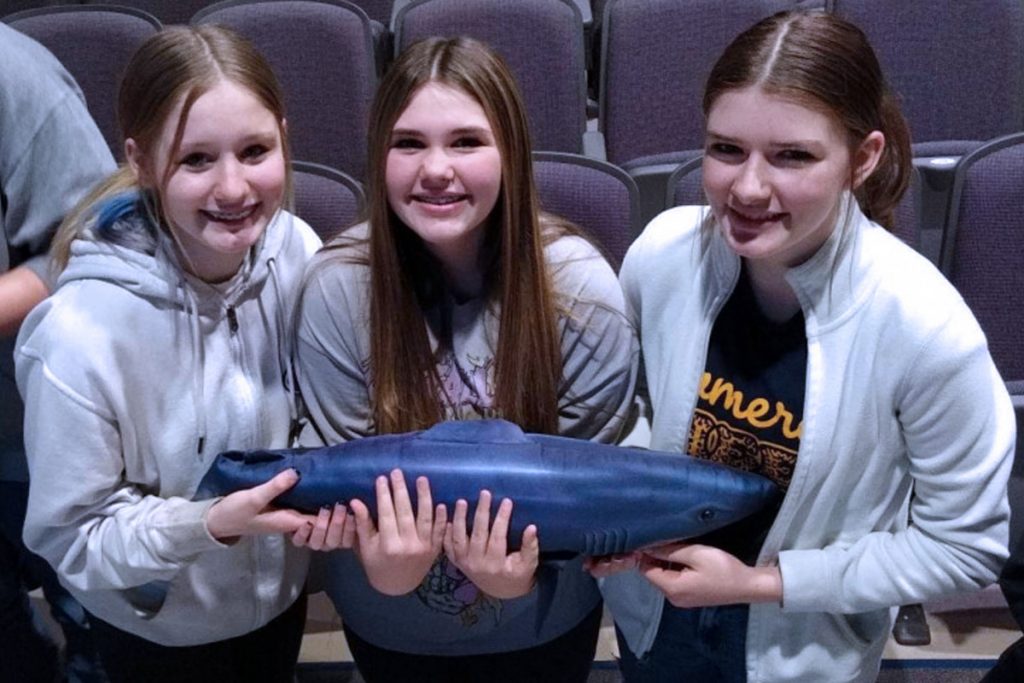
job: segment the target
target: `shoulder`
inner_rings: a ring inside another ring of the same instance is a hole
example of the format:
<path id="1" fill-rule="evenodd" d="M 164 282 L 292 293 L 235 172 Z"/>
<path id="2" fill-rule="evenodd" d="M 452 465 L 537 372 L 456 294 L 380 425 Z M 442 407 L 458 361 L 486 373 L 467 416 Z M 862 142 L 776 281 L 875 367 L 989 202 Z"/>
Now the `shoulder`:
<path id="1" fill-rule="evenodd" d="M 651 253 L 663 253 L 666 249 L 677 250 L 690 247 L 695 244 L 699 245 L 702 226 L 709 213 L 708 206 L 679 206 L 667 210 L 659 214 L 650 222 L 631 246 L 625 259 L 645 257 Z"/>
<path id="2" fill-rule="evenodd" d="M 611 267 L 595 245 L 583 236 L 571 234 L 565 234 L 557 237 L 544 246 L 544 259 L 548 266 L 554 270 L 570 270 L 577 271 L 586 270 L 611 271 Z"/>
<path id="3" fill-rule="evenodd" d="M 296 260 L 304 266 L 322 245 L 321 241 L 311 226 L 302 219 L 286 210 L 281 210 L 275 217 L 269 229 L 277 231 L 280 242 L 280 255 L 292 260 Z"/>
<path id="4" fill-rule="evenodd" d="M 906 329 L 928 336 L 954 325 L 950 331 L 958 335 L 965 333 L 980 334 L 980 330 L 969 308 L 960 293 L 930 261 L 883 228 L 872 223 L 862 231 L 862 267 L 871 270 L 875 292 L 871 307 L 883 306 L 901 321 Z"/>
<path id="5" fill-rule="evenodd" d="M 624 278 L 631 277 L 638 271 L 669 269 L 675 272 L 683 262 L 695 262 L 700 259 L 702 227 L 709 214 L 708 206 L 680 206 L 662 212 L 651 221 L 630 247 L 624 259 L 621 271 Z"/>
<path id="6" fill-rule="evenodd" d="M 605 303 L 617 309 L 622 309 L 622 293 L 615 273 L 597 247 L 584 237 L 576 235 L 562 235 L 545 247 L 545 259 L 548 266 L 554 290 L 559 296 L 596 303 Z"/>
<path id="7" fill-rule="evenodd" d="M 710 213 L 707 206 L 683 206 L 670 209 L 656 216 L 633 243 L 624 258 L 619 277 L 626 296 L 634 312 L 638 314 L 642 304 L 663 307 L 669 301 L 686 294 L 691 289 L 684 284 L 697 276 L 704 253 L 702 242 L 703 226 Z"/>
<path id="8" fill-rule="evenodd" d="M 126 334 L 127 329 L 139 333 L 140 320 L 146 320 L 147 326 L 161 319 L 172 320 L 182 315 L 177 307 L 164 305 L 166 298 L 150 295 L 146 290 L 132 290 L 132 285 L 101 277 L 86 277 L 62 283 L 57 290 L 34 309 L 26 321 L 36 321 L 41 328 L 50 329 L 61 343 L 67 335 L 67 342 L 86 347 L 104 343 L 118 343 L 118 338 L 123 338 L 126 345 L 140 344 L 141 340 L 132 334 Z"/>
<path id="9" fill-rule="evenodd" d="M 306 282 L 319 282 L 331 285 L 363 287 L 369 284 L 369 256 L 368 227 L 366 223 L 361 223 L 350 228 L 332 239 L 320 248 L 310 261 L 306 269 Z"/>
<path id="10" fill-rule="evenodd" d="M 370 271 L 368 259 L 367 224 L 356 225 L 334 238 L 320 249 L 307 264 L 302 286 L 300 315 L 304 327 L 324 317 L 350 317 L 368 312 L 370 285 Z"/>
<path id="11" fill-rule="evenodd" d="M 877 336 L 876 347 L 889 349 L 892 362 L 900 364 L 901 376 L 913 387 L 926 387 L 936 383 L 938 377 L 952 377 L 979 367 L 987 374 L 992 364 L 985 335 L 971 310 L 960 294 L 932 263 L 880 227 L 875 226 L 864 232 L 861 272 L 870 272 L 872 294 L 862 302 L 856 326 L 862 332 L 875 329 Z"/>

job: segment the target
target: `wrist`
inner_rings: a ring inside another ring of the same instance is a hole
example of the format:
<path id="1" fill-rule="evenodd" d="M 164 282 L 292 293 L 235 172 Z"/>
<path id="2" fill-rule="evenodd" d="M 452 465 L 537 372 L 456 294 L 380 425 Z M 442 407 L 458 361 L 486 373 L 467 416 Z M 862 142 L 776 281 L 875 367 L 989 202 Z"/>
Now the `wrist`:
<path id="1" fill-rule="evenodd" d="M 752 568 L 752 580 L 750 584 L 752 591 L 750 602 L 755 603 L 778 602 L 781 606 L 783 599 L 783 588 L 781 572 L 777 565 L 761 566 Z"/>
<path id="2" fill-rule="evenodd" d="M 519 598 L 528 595 L 533 589 L 536 583 L 535 575 L 532 574 L 523 580 L 499 581 L 493 585 L 483 586 L 477 585 L 478 589 L 493 598 L 506 600 Z"/>
<path id="3" fill-rule="evenodd" d="M 223 501 L 223 497 L 214 500 L 216 501 L 208 507 L 204 515 L 203 520 L 207 534 L 217 542 L 227 545 L 231 545 L 238 541 L 240 537 L 238 530 L 228 529 L 223 519 L 221 502 Z"/>

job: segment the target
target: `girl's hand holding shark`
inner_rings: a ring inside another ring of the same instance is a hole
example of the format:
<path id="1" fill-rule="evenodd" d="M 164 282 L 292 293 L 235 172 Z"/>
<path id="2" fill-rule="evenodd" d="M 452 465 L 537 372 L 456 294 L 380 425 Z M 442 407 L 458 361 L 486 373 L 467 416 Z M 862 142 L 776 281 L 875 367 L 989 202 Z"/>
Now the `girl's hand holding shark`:
<path id="1" fill-rule="evenodd" d="M 352 500 L 349 505 L 355 517 L 357 540 L 354 548 L 359 557 L 369 582 L 376 590 L 388 595 L 403 595 L 413 590 L 420 584 L 441 551 L 447 520 L 447 511 L 444 504 L 440 504 L 434 509 L 428 480 L 425 476 L 416 479 L 417 510 L 414 516 L 408 491 L 401 469 L 390 472 L 390 478 L 381 475 L 375 482 L 377 502 L 377 524 L 375 525 L 365 504 L 358 500 Z"/>
<path id="2" fill-rule="evenodd" d="M 354 547 L 356 532 L 356 525 L 354 516 L 347 511 L 345 504 L 337 503 L 332 507 L 328 506 L 321 509 L 316 517 L 294 533 L 292 537 L 292 543 L 299 547 L 308 547 L 312 550 L 326 552 L 338 549 L 350 549 Z"/>
<path id="3" fill-rule="evenodd" d="M 531 524 L 524 530 L 520 550 L 507 553 L 507 537 L 513 504 L 510 499 L 503 499 L 491 526 L 490 519 L 491 493 L 484 489 L 480 494 L 474 517 L 472 532 L 467 536 L 466 523 L 469 503 L 461 499 L 457 501 L 452 522 L 447 527 L 444 538 L 444 549 L 449 560 L 465 574 L 481 591 L 495 598 L 508 599 L 520 597 L 531 591 L 539 561 L 539 540 L 536 526 Z"/>
<path id="4" fill-rule="evenodd" d="M 783 596 L 781 572 L 777 566 L 751 567 L 725 551 L 706 545 L 679 543 L 661 546 L 640 551 L 638 570 L 647 580 L 664 593 L 669 602 L 676 607 L 687 608 L 720 605 L 771 602 L 781 602 Z"/>
<path id="5" fill-rule="evenodd" d="M 584 558 L 583 568 L 591 574 L 596 579 L 605 578 L 624 571 L 635 569 L 639 561 L 639 552 Z"/>

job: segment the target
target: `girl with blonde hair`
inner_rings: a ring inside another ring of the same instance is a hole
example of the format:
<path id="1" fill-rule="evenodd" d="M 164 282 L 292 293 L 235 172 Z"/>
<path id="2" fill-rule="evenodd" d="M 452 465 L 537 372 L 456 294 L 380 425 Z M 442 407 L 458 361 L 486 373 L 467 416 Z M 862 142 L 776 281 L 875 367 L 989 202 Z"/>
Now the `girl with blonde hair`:
<path id="1" fill-rule="evenodd" d="M 54 246 L 61 271 L 58 290 L 28 316 L 17 341 L 17 380 L 26 404 L 25 437 L 32 481 L 24 536 L 28 546 L 48 560 L 88 612 L 104 666 L 113 681 L 291 681 L 305 622 L 304 586 L 309 552 L 293 545 L 318 544 L 317 517 L 269 508 L 270 501 L 297 481 L 295 471 L 287 471 L 263 485 L 214 500 L 190 500 L 215 455 L 228 448 L 289 447 L 297 417 L 287 324 L 304 266 L 320 244 L 310 227 L 283 209 L 289 195 L 290 169 L 282 94 L 268 65 L 250 44 L 223 28 L 168 27 L 144 43 L 129 62 L 118 97 L 127 164 L 81 204 L 63 225 Z"/>

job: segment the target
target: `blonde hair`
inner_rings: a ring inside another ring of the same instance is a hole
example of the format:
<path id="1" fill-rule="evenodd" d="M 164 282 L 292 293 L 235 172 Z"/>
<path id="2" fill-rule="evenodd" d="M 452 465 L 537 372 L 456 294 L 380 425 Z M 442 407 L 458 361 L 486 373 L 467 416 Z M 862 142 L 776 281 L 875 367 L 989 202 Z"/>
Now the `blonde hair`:
<path id="1" fill-rule="evenodd" d="M 110 199 L 129 191 L 139 191 L 142 204 L 152 223 L 166 229 L 168 224 L 160 202 L 160 196 L 173 171 L 172 160 L 180 144 L 191 108 L 197 99 L 223 79 L 237 84 L 253 94 L 274 116 L 278 123 L 285 165 L 285 202 L 290 201 L 292 185 L 290 155 L 284 124 L 285 112 L 283 94 L 269 64 L 249 42 L 224 27 L 205 25 L 200 27 L 180 26 L 166 27 L 143 43 L 127 65 L 118 96 L 118 117 L 123 139 L 132 139 L 145 157 L 150 158 L 176 106 L 181 103 L 181 112 L 174 126 L 171 151 L 166 169 L 151 169 L 157 186 L 152 190 L 142 190 L 139 179 L 131 167 L 124 165 L 86 197 L 68 215 L 58 230 L 51 248 L 55 266 L 62 271 L 70 257 L 71 243 L 82 236 L 92 223 L 97 209 Z M 94 232 L 93 238 L 136 245 L 146 242 L 144 237 L 117 234 L 111 225 L 101 225 Z"/>

